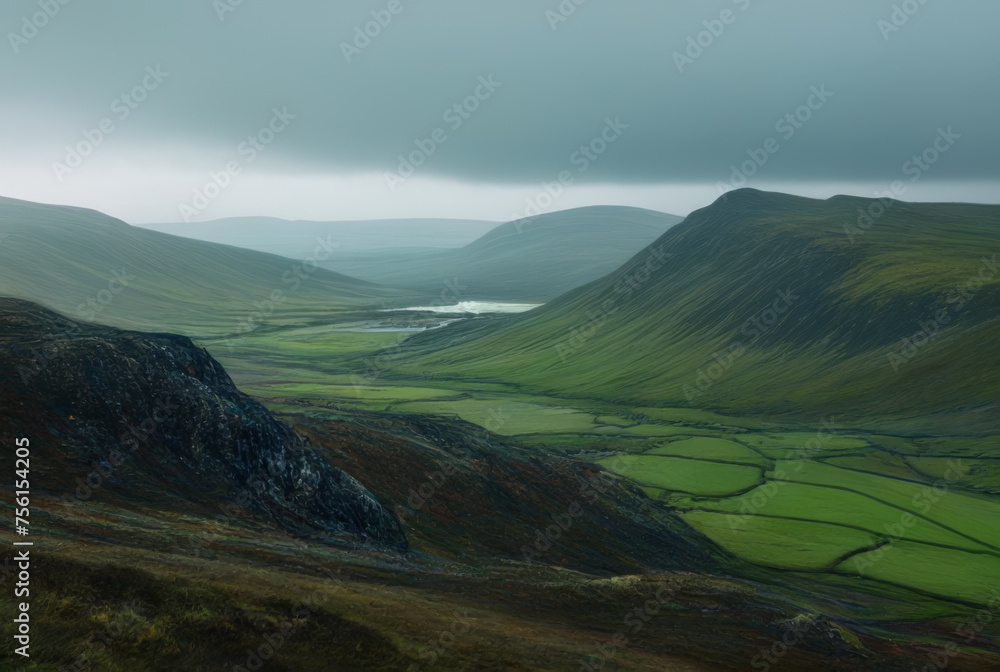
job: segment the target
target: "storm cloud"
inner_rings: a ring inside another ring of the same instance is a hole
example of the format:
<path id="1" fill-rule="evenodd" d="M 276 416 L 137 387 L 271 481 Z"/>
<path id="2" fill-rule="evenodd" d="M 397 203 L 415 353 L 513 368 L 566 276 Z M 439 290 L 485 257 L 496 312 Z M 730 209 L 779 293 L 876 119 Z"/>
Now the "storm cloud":
<path id="1" fill-rule="evenodd" d="M 943 194 L 988 198 L 998 179 L 1000 92 L 996 84 L 1000 47 L 993 33 L 1000 20 L 1000 4 L 986 0 L 845 0 L 835 3 L 782 0 L 713 0 L 709 2 L 658 2 L 638 0 L 373 0 L 362 2 L 231 0 L 10 0 L 0 10 L 0 81 L 5 91 L 0 116 L 4 195 L 76 202 L 100 182 L 109 199 L 117 182 L 146 205 L 124 208 L 134 218 L 166 218 L 212 180 L 242 183 L 212 215 L 232 214 L 242 194 L 266 188 L 267 178 L 302 178 L 299 192 L 274 185 L 274 197 L 309 199 L 302 184 L 314 185 L 317 202 L 355 203 L 350 213 L 385 214 L 388 200 L 414 198 L 414 184 L 433 184 L 432 193 L 474 193 L 511 194 L 496 212 L 516 211 L 518 190 L 526 195 L 569 174 L 575 189 L 677 189 L 694 184 L 706 198 L 724 185 L 888 184 L 914 175 Z M 941 151 L 942 132 L 955 140 Z M 277 205 L 265 214 L 288 215 Z"/>

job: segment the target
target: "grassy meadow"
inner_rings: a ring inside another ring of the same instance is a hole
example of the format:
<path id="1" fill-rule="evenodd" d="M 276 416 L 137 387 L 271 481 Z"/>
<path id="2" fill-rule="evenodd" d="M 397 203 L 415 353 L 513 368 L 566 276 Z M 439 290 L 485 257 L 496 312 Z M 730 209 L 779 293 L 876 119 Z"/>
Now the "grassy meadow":
<path id="1" fill-rule="evenodd" d="M 833 417 L 808 428 L 690 408 L 636 407 L 595 399 L 567 398 L 528 391 L 498 379 L 415 376 L 395 370 L 398 345 L 408 334 L 317 331 L 312 327 L 261 331 L 230 342 L 205 343 L 243 389 L 259 397 L 277 411 L 332 417 L 357 409 L 458 418 L 511 438 L 539 452 L 599 464 L 639 487 L 650 499 L 652 510 L 674 511 L 715 545 L 759 570 L 808 574 L 833 586 L 845 581 L 874 595 L 899 588 L 948 603 L 985 604 L 993 597 L 987 588 L 1000 584 L 1000 479 L 1000 459 L 993 459 L 1000 436 L 908 437 L 866 431 L 858 426 L 840 427 Z"/>

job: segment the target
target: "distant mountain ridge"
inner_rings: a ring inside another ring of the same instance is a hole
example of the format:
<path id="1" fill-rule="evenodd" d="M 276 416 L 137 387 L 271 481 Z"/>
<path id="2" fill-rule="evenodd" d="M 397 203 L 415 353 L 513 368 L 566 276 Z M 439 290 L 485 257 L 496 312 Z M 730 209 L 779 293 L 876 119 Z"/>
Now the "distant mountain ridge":
<path id="1" fill-rule="evenodd" d="M 421 250 L 456 248 L 471 242 L 497 226 L 498 222 L 478 220 L 428 218 L 332 221 L 286 220 L 278 218 L 259 217 L 236 217 L 193 223 L 157 223 L 137 225 L 142 228 L 204 241 L 235 246 L 283 256 L 300 261 L 309 255 L 317 239 L 330 239 L 335 246 L 337 255 L 362 253 L 389 248 L 402 248 Z"/>
<path id="2" fill-rule="evenodd" d="M 462 248 L 420 254 L 413 252 L 339 256 L 328 263 L 327 267 L 375 282 L 434 295 L 443 289 L 445 281 L 461 286 L 462 299 L 532 302 L 543 302 L 611 272 L 683 218 L 650 210 L 620 206 L 592 206 L 545 214 L 502 224 Z"/>

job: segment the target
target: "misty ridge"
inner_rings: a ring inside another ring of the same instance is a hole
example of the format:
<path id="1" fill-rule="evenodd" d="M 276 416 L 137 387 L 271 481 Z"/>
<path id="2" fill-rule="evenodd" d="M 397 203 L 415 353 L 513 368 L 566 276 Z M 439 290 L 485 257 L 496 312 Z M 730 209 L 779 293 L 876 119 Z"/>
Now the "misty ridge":
<path id="1" fill-rule="evenodd" d="M 782 670 L 979 672 L 1000 667 L 1000 204 L 996 26 L 1000 8 L 985 0 L 846 0 L 836 5 L 738 0 L 683 5 L 587 1 L 296 3 L 13 0 L 0 9 L 4 46 L 0 176 L 0 444 L 5 541 L 0 552 L 0 671 L 555 672 Z"/>

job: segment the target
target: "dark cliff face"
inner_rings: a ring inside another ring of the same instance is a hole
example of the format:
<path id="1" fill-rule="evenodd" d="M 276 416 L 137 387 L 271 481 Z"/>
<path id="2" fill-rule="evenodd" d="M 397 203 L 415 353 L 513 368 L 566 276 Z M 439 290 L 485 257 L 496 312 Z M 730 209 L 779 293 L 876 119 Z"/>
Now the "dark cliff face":
<path id="1" fill-rule="evenodd" d="M 0 299 L 0 416 L 6 446 L 15 434 L 33 437 L 32 448 L 45 477 L 32 484 L 64 499 L 89 498 L 98 485 L 116 496 L 149 497 L 159 493 L 170 498 L 205 504 L 235 503 L 251 514 L 271 519 L 295 534 L 310 534 L 339 543 L 401 549 L 408 545 L 399 521 L 360 483 L 334 466 L 258 403 L 238 391 L 221 365 L 185 337 L 167 334 L 145 334 L 77 323 L 29 302 Z"/>

